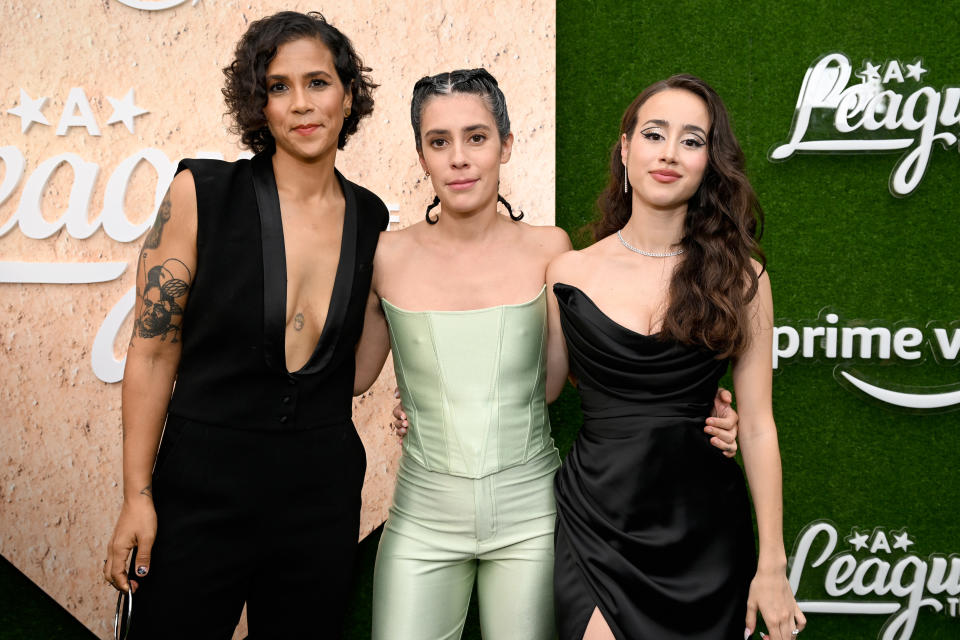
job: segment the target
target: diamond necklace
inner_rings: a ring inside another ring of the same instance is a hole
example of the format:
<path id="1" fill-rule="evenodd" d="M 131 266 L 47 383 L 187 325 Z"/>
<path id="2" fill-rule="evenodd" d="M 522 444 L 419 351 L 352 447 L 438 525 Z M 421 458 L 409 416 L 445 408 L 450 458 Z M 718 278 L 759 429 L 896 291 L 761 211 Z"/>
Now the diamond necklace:
<path id="1" fill-rule="evenodd" d="M 635 247 L 629 244 L 623 237 L 621 231 L 617 230 L 617 236 L 624 247 L 631 251 L 648 257 L 658 258 L 662 258 L 676 256 L 681 254 L 685 251 L 681 248 L 671 252 L 649 252 Z"/>

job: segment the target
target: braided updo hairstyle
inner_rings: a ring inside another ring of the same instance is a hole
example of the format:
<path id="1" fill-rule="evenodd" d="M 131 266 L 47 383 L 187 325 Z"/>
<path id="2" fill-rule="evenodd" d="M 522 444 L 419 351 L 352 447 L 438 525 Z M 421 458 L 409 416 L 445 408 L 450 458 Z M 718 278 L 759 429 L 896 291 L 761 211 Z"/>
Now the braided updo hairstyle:
<path id="1" fill-rule="evenodd" d="M 505 97 L 496 80 L 489 72 L 482 68 L 452 71 L 422 78 L 415 83 L 411 105 L 411 122 L 414 132 L 417 151 L 422 153 L 421 124 L 423 111 L 428 101 L 433 97 L 461 93 L 472 94 L 481 98 L 488 108 L 495 121 L 500 140 L 505 139 L 510 132 L 510 124 Z M 515 215 L 512 206 L 498 193 L 498 201 L 504 205 L 513 221 L 517 221 L 523 218 L 523 211 Z M 435 196 L 433 202 L 426 209 L 426 219 L 428 223 L 435 224 L 439 218 L 430 216 L 430 210 L 440 204 L 439 197 Z"/>

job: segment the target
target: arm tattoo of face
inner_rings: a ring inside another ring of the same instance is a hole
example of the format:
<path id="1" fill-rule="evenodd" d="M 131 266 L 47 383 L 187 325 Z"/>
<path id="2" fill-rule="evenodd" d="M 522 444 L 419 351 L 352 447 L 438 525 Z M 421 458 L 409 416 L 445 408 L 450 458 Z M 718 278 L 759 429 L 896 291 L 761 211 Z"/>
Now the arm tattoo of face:
<path id="1" fill-rule="evenodd" d="M 158 210 L 154 225 L 145 239 L 144 246 L 145 249 L 155 249 L 159 246 L 162 236 L 163 228 L 170 218 L 170 213 L 171 203 L 168 190 L 161 203 Z"/>
<path id="2" fill-rule="evenodd" d="M 180 334 L 184 303 L 191 279 L 191 273 L 184 263 L 172 257 L 161 264 L 146 270 L 146 262 L 147 252 L 142 252 L 141 270 L 146 272 L 146 283 L 142 291 L 138 291 L 140 298 L 141 308 L 134 327 L 135 334 L 142 338 L 160 337 L 163 342 L 171 335 L 173 344 L 177 342 Z"/>
<path id="3" fill-rule="evenodd" d="M 305 320 L 304 321 L 304 316 L 302 312 L 298 312 L 295 316 L 294 321 L 294 326 L 295 330 L 299 332 L 303 329 Z"/>

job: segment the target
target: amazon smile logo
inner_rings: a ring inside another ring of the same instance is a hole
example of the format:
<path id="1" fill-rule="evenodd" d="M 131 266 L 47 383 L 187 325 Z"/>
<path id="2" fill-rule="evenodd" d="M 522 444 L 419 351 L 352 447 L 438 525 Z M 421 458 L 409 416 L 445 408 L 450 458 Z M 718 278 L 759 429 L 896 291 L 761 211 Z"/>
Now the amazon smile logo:
<path id="1" fill-rule="evenodd" d="M 955 371 L 940 385 L 912 386 L 898 381 L 894 373 L 885 373 L 883 381 L 861 371 L 860 366 L 870 364 L 919 364 L 932 358 L 937 363 L 948 367 L 957 363 L 960 352 L 960 321 L 945 323 L 932 321 L 921 327 L 906 323 L 888 324 L 880 321 L 844 320 L 838 312 L 825 307 L 814 322 L 780 321 L 774 330 L 772 362 L 774 370 L 792 362 L 835 362 L 834 375 L 839 384 L 859 395 L 868 397 L 886 406 L 920 412 L 940 412 L 960 409 L 960 375 Z"/>

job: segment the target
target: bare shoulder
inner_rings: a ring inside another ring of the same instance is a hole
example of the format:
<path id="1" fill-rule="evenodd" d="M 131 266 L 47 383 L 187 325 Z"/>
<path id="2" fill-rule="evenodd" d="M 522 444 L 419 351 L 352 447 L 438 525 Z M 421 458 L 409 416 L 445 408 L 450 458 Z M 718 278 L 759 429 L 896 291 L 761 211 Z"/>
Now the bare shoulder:
<path id="1" fill-rule="evenodd" d="M 165 252 L 175 247 L 179 252 L 192 246 L 195 251 L 197 231 L 197 203 L 195 182 L 192 173 L 188 170 L 183 170 L 173 178 L 157 210 L 153 225 L 144 239 L 143 250 L 154 250 L 162 248 Z"/>
<path id="2" fill-rule="evenodd" d="M 175 193 L 182 195 L 192 195 L 195 199 L 195 182 L 193 174 L 190 169 L 184 169 L 175 175 L 170 185 L 171 193 Z"/>
<path id="3" fill-rule="evenodd" d="M 765 266 L 755 259 L 751 259 L 751 264 L 757 276 L 757 287 L 756 294 L 752 301 L 752 303 L 767 311 L 767 313 L 772 313 L 772 292 L 769 273 Z"/>
<path id="4" fill-rule="evenodd" d="M 751 258 L 751 264 L 758 279 L 758 283 L 761 290 L 765 289 L 769 290 L 770 286 L 770 281 L 769 272 L 764 264 L 753 258 Z"/>
<path id="5" fill-rule="evenodd" d="M 519 237 L 519 246 L 523 247 L 523 251 L 529 255 L 537 255 L 544 265 L 558 255 L 573 248 L 570 242 L 570 237 L 562 228 L 549 225 L 535 225 L 522 222 L 513 222 L 512 225 Z"/>
<path id="6" fill-rule="evenodd" d="M 567 231 L 555 226 L 531 225 L 522 222 L 518 224 L 524 240 L 540 251 L 546 254 L 549 260 L 564 252 L 573 249 Z"/>
<path id="7" fill-rule="evenodd" d="M 584 251 L 573 250 L 565 251 L 554 257 L 548 265 L 546 277 L 548 285 L 552 285 L 558 282 L 563 282 L 571 284 L 583 273 L 585 263 L 589 260 Z"/>
<path id="8" fill-rule="evenodd" d="M 599 239 L 589 246 L 584 248 L 583 252 L 586 258 L 593 259 L 619 254 L 623 249 L 615 234 Z"/>
<path id="9" fill-rule="evenodd" d="M 404 252 L 411 248 L 418 240 L 422 226 L 426 224 L 422 221 L 407 227 L 380 232 L 376 254 L 377 258 L 386 257 Z"/>
<path id="10" fill-rule="evenodd" d="M 196 216 L 197 205 L 196 188 L 194 177 L 192 173 L 189 169 L 185 169 L 174 176 L 169 186 L 167 196 L 164 200 L 169 200 L 172 212 L 176 216 L 189 216 L 192 212 L 192 217 Z"/>

